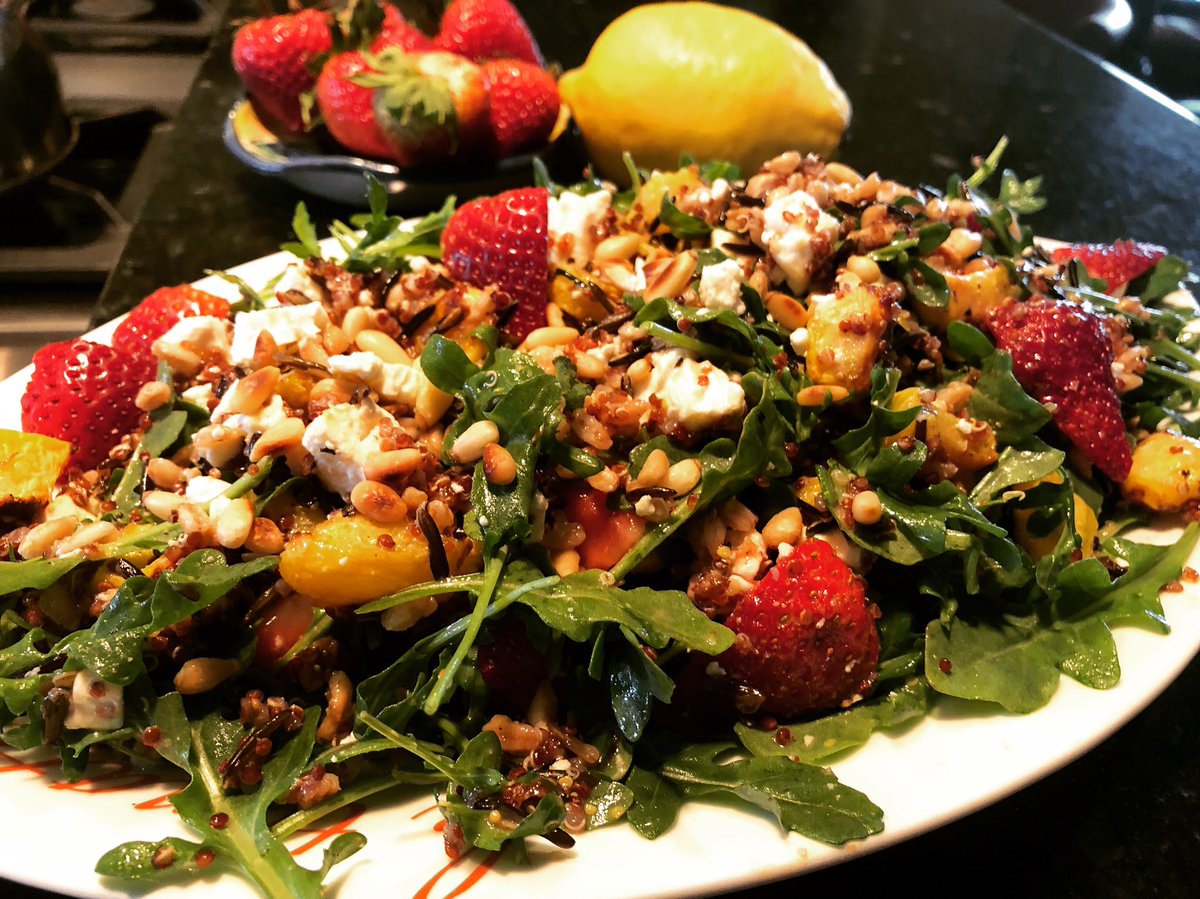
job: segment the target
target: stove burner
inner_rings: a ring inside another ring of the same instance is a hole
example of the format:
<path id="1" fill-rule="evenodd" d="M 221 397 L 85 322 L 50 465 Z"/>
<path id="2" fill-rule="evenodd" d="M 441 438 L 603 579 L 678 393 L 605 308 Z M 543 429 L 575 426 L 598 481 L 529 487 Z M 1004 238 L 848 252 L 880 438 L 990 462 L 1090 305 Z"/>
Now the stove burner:
<path id="1" fill-rule="evenodd" d="M 174 52 L 185 51 L 201 52 L 206 48 L 228 0 L 33 0 L 29 15 L 32 25 L 54 51 L 103 51 L 116 49 L 149 48 Z"/>

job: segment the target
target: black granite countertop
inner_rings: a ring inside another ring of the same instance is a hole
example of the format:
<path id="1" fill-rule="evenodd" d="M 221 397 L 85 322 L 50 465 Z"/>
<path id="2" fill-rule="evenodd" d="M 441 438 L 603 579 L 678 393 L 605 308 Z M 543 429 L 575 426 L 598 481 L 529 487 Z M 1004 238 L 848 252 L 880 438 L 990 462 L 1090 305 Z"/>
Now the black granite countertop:
<path id="1" fill-rule="evenodd" d="M 855 104 L 854 120 L 840 155 L 846 163 L 904 181 L 936 184 L 1007 134 L 1012 142 L 1005 163 L 1024 175 L 1043 174 L 1050 205 L 1032 221 L 1040 233 L 1088 241 L 1127 237 L 1160 242 L 1197 264 L 1200 256 L 1200 125 L 1129 79 L 1075 50 L 990 0 L 925 0 L 905 4 L 886 0 L 783 0 L 743 4 L 775 19 L 806 39 L 828 62 Z M 1194 662 L 1173 686 L 1112 738 L 1064 769 L 983 811 L 912 841 L 790 882 L 787 887 L 815 895 L 879 893 L 1059 897 L 1200 895 L 1200 663 Z M 230 30 L 223 29 L 176 124 L 173 153 L 97 309 L 98 321 L 124 310 L 160 284 L 183 282 L 271 251 L 288 237 L 294 190 L 241 169 L 220 144 L 221 121 L 240 90 L 227 61 Z M 632 3 L 547 0 L 521 3 L 549 59 L 576 66 L 606 21 Z M 310 199 L 309 208 L 323 220 L 349 211 Z M 0 881 L 0 896 L 42 895 Z M 249 0 L 233 0 L 233 16 L 257 9 Z M 767 888 L 744 895 L 775 895 Z"/>

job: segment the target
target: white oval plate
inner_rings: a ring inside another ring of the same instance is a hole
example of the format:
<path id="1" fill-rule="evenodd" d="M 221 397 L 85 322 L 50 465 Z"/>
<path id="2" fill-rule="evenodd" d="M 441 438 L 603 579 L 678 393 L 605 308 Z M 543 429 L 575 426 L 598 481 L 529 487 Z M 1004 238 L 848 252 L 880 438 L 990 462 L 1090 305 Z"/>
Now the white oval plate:
<path id="1" fill-rule="evenodd" d="M 1123 673 L 1119 686 L 1107 691 L 1090 690 L 1064 677 L 1050 704 L 1035 713 L 1018 717 L 981 704 L 941 698 L 930 716 L 899 734 L 880 734 L 832 766 L 842 782 L 866 793 L 885 812 L 885 832 L 840 849 L 784 833 L 765 815 L 734 805 L 688 805 L 674 828 L 654 843 L 641 838 L 627 825 L 612 826 L 581 836 L 573 850 L 563 851 L 530 840 L 533 867 L 521 868 L 477 851 L 452 866 L 445 857 L 432 795 L 418 792 L 378 804 L 341 826 L 367 835 L 367 848 L 334 870 L 331 881 L 338 899 L 385 896 L 448 899 L 469 890 L 471 899 L 527 899 L 531 895 L 569 895 L 576 899 L 696 896 L 752 886 L 836 864 L 914 837 L 993 803 L 1056 770 L 1091 749 L 1143 709 L 1181 673 L 1200 647 L 1200 593 L 1192 586 L 1161 598 L 1173 632 L 1165 636 L 1128 627 L 1115 632 Z M 81 898 L 127 896 L 129 884 L 98 879 L 92 868 L 102 854 L 122 841 L 188 835 L 164 797 L 173 787 L 119 769 L 102 771 L 72 786 L 64 782 L 53 763 L 40 765 L 0 751 L 0 820 L 6 821 L 0 876 Z M 215 899 L 256 896 L 253 888 L 228 875 L 155 892 L 163 897 L 203 895 Z M 0 384 L 0 428 L 20 426 L 19 400 L 30 371 L 26 369 Z M 232 271 L 256 286 L 278 273 L 292 257 L 278 253 L 238 267 Z M 327 831 L 294 836 L 289 842 L 303 864 L 317 867 L 323 844 L 335 834 Z M 230 284 L 210 277 L 197 285 L 232 298 Z M 111 333 L 112 322 L 92 333 L 101 340 Z M 1173 532 L 1162 531 L 1157 542 L 1171 541 Z M 1200 569 L 1200 551 L 1190 563 Z"/>

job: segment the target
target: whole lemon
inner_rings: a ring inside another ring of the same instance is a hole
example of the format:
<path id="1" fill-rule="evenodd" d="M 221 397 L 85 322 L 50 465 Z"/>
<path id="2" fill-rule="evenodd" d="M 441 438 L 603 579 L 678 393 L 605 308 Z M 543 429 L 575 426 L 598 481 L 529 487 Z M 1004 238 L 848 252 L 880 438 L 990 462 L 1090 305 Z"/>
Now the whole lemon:
<path id="1" fill-rule="evenodd" d="M 613 21 L 598 38 L 582 67 L 566 72 L 559 81 L 560 92 L 577 122 L 592 161 L 601 175 L 620 182 L 626 179 L 621 153 L 628 150 L 640 167 L 673 169 L 684 151 L 699 160 L 722 159 L 737 163 L 747 175 L 772 156 L 789 149 L 828 155 L 837 145 L 850 119 L 850 102 L 823 61 L 802 41 L 774 23 L 746 11 L 702 2 L 669 2 L 638 6 Z"/>

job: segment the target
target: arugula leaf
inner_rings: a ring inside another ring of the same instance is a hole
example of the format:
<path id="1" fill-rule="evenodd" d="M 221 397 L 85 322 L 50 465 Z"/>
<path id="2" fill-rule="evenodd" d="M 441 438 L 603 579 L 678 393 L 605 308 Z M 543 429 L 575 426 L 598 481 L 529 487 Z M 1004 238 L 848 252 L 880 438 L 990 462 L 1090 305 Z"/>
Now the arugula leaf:
<path id="1" fill-rule="evenodd" d="M 26 589 L 39 590 L 45 589 L 78 567 L 91 560 L 81 554 L 62 558 L 49 559 L 41 558 L 10 562 L 0 562 L 0 597 Z M 161 524 L 154 526 L 136 526 L 127 528 L 117 540 L 98 546 L 99 559 L 121 559 L 147 549 L 161 551 L 180 534 L 180 527 L 172 524 Z"/>
<path id="2" fill-rule="evenodd" d="M 634 791 L 626 785 L 601 778 L 589 795 L 587 804 L 588 814 L 588 830 L 594 829 L 620 820 L 625 817 L 635 800 Z"/>
<path id="3" fill-rule="evenodd" d="M 626 639 L 618 642 L 616 652 L 608 654 L 609 684 L 610 698 L 616 722 L 622 734 L 632 743 L 641 738 L 650 719 L 654 698 L 668 704 L 674 689 L 674 683 L 645 653 L 629 631 L 622 627 L 621 632 Z"/>
<path id="4" fill-rule="evenodd" d="M 626 813 L 626 818 L 639 834 L 648 839 L 655 839 L 667 831 L 675 822 L 683 802 L 680 792 L 670 781 L 647 769 L 635 766 L 630 771 L 625 781 L 626 787 L 632 791 L 635 800 Z"/>
<path id="5" fill-rule="evenodd" d="M 441 799 L 439 807 L 445 817 L 460 826 L 467 844 L 491 851 L 497 851 L 509 844 L 519 844 L 528 837 L 548 834 L 558 829 L 565 819 L 566 809 L 560 794 L 556 790 L 552 790 L 541 798 L 533 812 L 526 816 L 512 829 L 492 823 L 490 810 L 471 808 L 458 794 L 450 793 Z"/>
<path id="6" fill-rule="evenodd" d="M 322 251 L 315 227 L 309 214 L 305 202 L 297 202 L 292 222 L 292 228 L 297 240 L 282 245 L 281 249 L 302 259 L 315 258 L 323 258 Z"/>
<path id="7" fill-rule="evenodd" d="M 777 757 L 740 758 L 724 763 L 718 759 L 732 748 L 732 744 L 696 744 L 662 761 L 656 773 L 669 780 L 688 798 L 701 798 L 717 794 L 732 795 L 770 812 L 784 828 L 823 842 L 838 845 L 879 832 L 883 826 L 883 812 L 861 793 L 841 784 L 829 770 Z"/>
<path id="8" fill-rule="evenodd" d="M 664 194 L 662 198 L 659 220 L 674 236 L 682 240 L 700 240 L 705 239 L 712 233 L 712 228 L 702 219 L 683 212 L 676 207 L 669 194 Z"/>
<path id="9" fill-rule="evenodd" d="M 1023 181 L 1011 170 L 1005 169 L 1002 174 L 998 197 L 999 202 L 1018 214 L 1033 214 L 1046 206 L 1046 199 L 1039 195 L 1043 180 L 1041 175 Z"/>
<path id="10" fill-rule="evenodd" d="M 1035 438 L 1030 438 L 1020 445 L 1005 447 L 995 464 L 979 481 L 970 493 L 971 502 L 982 509 L 997 502 L 1004 502 L 1003 492 L 1019 485 L 1035 483 L 1061 468 L 1066 457 L 1064 452 L 1050 447 Z"/>

